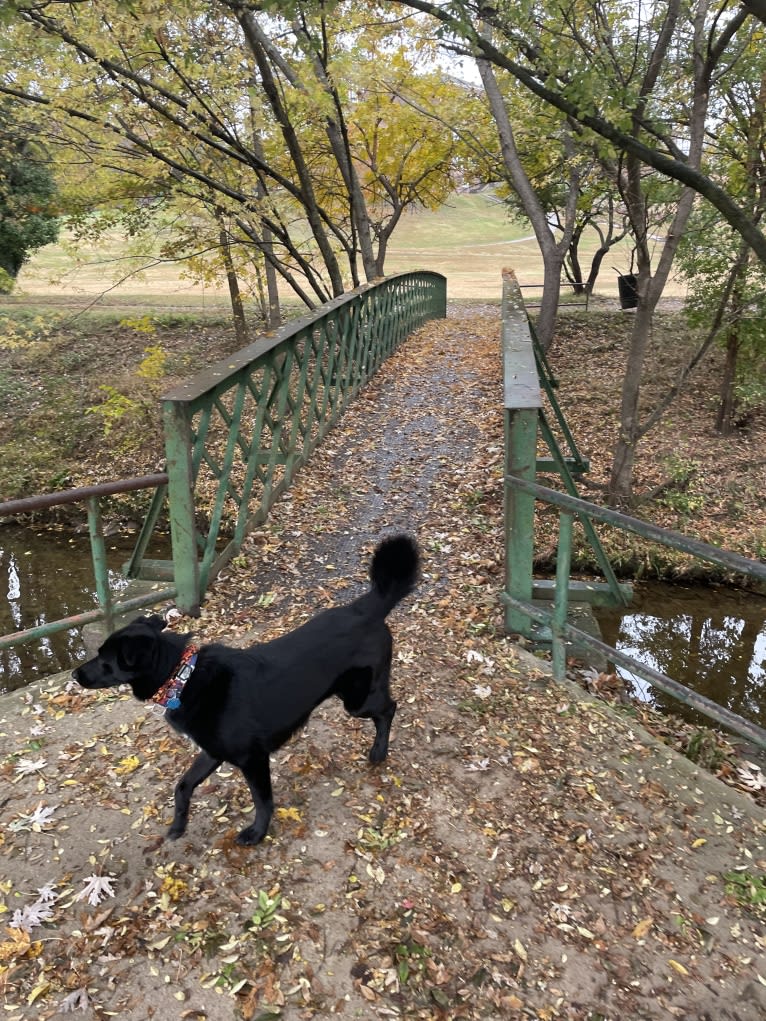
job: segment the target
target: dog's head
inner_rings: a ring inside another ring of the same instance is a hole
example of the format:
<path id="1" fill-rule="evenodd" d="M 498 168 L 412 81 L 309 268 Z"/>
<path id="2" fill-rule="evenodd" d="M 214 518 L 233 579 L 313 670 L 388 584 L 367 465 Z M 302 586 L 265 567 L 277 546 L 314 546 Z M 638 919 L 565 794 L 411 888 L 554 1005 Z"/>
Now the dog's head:
<path id="1" fill-rule="evenodd" d="M 73 677 L 79 684 L 88 689 L 108 688 L 128 683 L 137 697 L 143 699 L 151 697 L 165 681 L 186 642 L 186 636 L 175 634 L 162 635 L 166 622 L 160 615 L 142 616 L 107 637 L 100 647 L 96 656 L 73 670 Z"/>

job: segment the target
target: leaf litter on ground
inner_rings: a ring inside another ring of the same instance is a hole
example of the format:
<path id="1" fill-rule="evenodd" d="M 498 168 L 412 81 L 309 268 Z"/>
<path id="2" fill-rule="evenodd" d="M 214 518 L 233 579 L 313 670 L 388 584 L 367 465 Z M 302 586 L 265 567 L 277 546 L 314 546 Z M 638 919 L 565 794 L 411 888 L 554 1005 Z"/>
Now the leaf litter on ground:
<path id="1" fill-rule="evenodd" d="M 5 745 L 6 819 L 27 818 L 37 805 L 56 805 L 55 825 L 1 830 L 2 906 L 8 918 L 0 951 L 0 987 L 9 1020 L 89 1009 L 95 1017 L 306 1018 L 337 1016 L 467 1019 L 608 1017 L 757 1019 L 766 1008 L 763 915 L 725 876 L 766 871 L 766 830 L 759 806 L 656 741 L 622 707 L 597 700 L 573 683 L 553 685 L 546 665 L 505 637 L 498 593 L 502 585 L 502 424 L 497 309 L 473 309 L 418 331 L 383 367 L 209 594 L 200 620 L 176 620 L 173 627 L 236 644 L 277 636 L 323 607 L 363 591 L 368 556 L 380 534 L 405 527 L 419 536 L 424 552 L 423 584 L 391 620 L 396 642 L 394 686 L 399 705 L 389 759 L 380 769 L 366 765 L 369 727 L 328 704 L 274 760 L 277 810 L 270 836 L 256 849 L 240 849 L 233 838 L 252 807 L 238 772 L 225 768 L 199 789 L 185 838 L 172 844 L 162 838 L 172 813 L 172 788 L 194 750 L 124 692 L 85 693 L 56 681 L 5 702 L 0 727 Z M 31 934 L 12 922 L 44 884 L 56 897 Z M 42 754 L 32 753 L 29 728 L 43 723 Z"/>

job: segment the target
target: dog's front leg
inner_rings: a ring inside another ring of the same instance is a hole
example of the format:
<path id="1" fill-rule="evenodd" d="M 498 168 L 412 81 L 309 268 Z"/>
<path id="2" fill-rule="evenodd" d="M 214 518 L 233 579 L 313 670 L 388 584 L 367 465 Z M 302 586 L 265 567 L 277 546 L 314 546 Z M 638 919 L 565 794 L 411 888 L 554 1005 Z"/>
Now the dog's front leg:
<path id="1" fill-rule="evenodd" d="M 188 819 L 191 798 L 196 787 L 215 771 L 221 764 L 222 760 L 214 758 L 202 750 L 197 756 L 190 767 L 182 776 L 175 789 L 175 812 L 173 821 L 167 833 L 168 838 L 174 840 L 179 838 L 185 831 Z"/>
<path id="2" fill-rule="evenodd" d="M 376 728 L 376 735 L 369 752 L 369 761 L 373 764 L 378 764 L 385 760 L 388 754 L 389 739 L 392 723 L 397 706 L 396 701 L 390 700 L 388 705 L 382 712 L 371 715 Z"/>
<path id="3" fill-rule="evenodd" d="M 255 817 L 253 823 L 241 831 L 236 838 L 237 843 L 247 846 L 255 845 L 262 841 L 266 834 L 272 817 L 274 807 L 268 754 L 259 754 L 252 757 L 240 767 L 249 787 L 255 808 Z"/>

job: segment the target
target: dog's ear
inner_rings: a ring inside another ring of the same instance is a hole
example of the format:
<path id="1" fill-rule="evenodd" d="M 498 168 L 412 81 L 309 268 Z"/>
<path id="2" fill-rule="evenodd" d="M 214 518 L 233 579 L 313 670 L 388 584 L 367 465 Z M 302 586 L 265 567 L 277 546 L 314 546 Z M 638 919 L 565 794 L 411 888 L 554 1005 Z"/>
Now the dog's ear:
<path id="1" fill-rule="evenodd" d="M 165 628 L 165 622 L 162 616 L 154 614 L 138 617 L 121 630 L 114 633 L 108 640 L 122 667 L 127 670 L 133 670 L 150 665 L 160 634 Z"/>
<path id="2" fill-rule="evenodd" d="M 151 660 L 154 644 L 153 634 L 148 634 L 141 636 L 123 637 L 116 648 L 118 661 L 125 669 L 131 671 L 148 664 Z"/>

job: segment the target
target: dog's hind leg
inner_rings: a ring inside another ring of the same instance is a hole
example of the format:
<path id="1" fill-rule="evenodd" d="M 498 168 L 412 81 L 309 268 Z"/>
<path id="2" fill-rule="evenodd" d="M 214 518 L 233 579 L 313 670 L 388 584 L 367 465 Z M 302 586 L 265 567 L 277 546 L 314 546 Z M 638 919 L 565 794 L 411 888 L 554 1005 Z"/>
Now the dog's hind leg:
<path id="1" fill-rule="evenodd" d="M 389 687 L 390 681 L 391 651 L 390 644 L 383 661 L 374 669 L 370 667 L 356 668 L 347 671 L 336 681 L 335 692 L 343 701 L 346 712 L 354 718 L 370 719 L 375 723 L 376 732 L 374 740 L 368 754 L 369 760 L 372 764 L 378 764 L 387 757 L 390 732 L 397 704 L 391 697 Z"/>
<path id="2" fill-rule="evenodd" d="M 255 845 L 262 841 L 268 830 L 274 807 L 268 754 L 253 754 L 245 764 L 237 763 L 246 780 L 252 796 L 255 809 L 255 817 L 253 823 L 241 831 L 236 838 L 237 843 L 247 846 Z"/>
<path id="3" fill-rule="evenodd" d="M 222 760 L 214 758 L 202 750 L 197 756 L 190 767 L 183 775 L 177 784 L 175 790 L 175 812 L 173 820 L 167 834 L 168 838 L 173 840 L 177 839 L 185 832 L 187 824 L 191 799 L 195 789 L 220 766 Z"/>
<path id="4" fill-rule="evenodd" d="M 365 716 L 373 720 L 376 730 L 375 738 L 368 754 L 370 763 L 375 764 L 381 763 L 387 757 L 390 732 L 397 705 L 390 695 L 390 678 L 392 658 L 392 645 L 389 633 L 383 658 L 373 673 L 367 698 L 363 708 Z"/>

